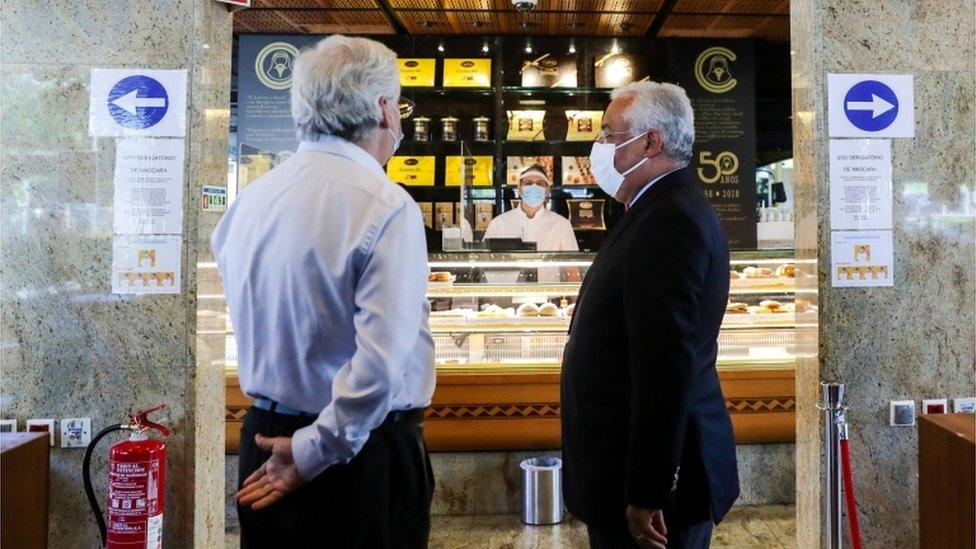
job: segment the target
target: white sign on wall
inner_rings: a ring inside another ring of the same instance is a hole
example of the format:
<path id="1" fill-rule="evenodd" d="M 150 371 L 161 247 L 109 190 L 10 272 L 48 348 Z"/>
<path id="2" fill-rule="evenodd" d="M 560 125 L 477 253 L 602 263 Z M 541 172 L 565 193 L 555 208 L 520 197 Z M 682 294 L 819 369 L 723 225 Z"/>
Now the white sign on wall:
<path id="1" fill-rule="evenodd" d="M 892 287 L 894 279 L 893 264 L 893 231 L 889 230 L 879 231 L 831 231 L 831 275 L 833 287 Z"/>
<path id="2" fill-rule="evenodd" d="M 830 194 L 831 230 L 866 229 L 892 229 L 892 169 L 890 140 L 868 139 L 850 140 L 842 139 L 829 141 L 830 165 Z"/>
<path id="3" fill-rule="evenodd" d="M 113 243 L 112 292 L 116 294 L 177 294 L 181 292 L 182 235 L 114 235 Z"/>
<path id="4" fill-rule="evenodd" d="M 182 233 L 184 181 L 184 139 L 124 138 L 117 140 L 114 193 L 114 234 L 178 234 Z"/>
<path id="5" fill-rule="evenodd" d="M 872 74 L 828 74 L 828 120 L 830 137 L 914 137 L 915 131 L 913 75 Z"/>
<path id="6" fill-rule="evenodd" d="M 131 136 L 184 137 L 186 129 L 187 70 L 129 69 L 96 69 L 91 70 L 89 122 L 89 134 L 93 136 Z"/>

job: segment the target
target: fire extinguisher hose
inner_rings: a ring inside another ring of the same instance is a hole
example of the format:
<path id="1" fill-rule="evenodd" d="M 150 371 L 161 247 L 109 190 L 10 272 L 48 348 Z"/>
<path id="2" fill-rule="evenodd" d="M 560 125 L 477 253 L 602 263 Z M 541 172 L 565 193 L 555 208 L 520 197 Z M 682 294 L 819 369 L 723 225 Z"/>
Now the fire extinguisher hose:
<path id="1" fill-rule="evenodd" d="M 90 505 L 98 524 L 102 547 L 106 546 L 106 523 L 94 492 L 92 485 L 90 473 L 90 464 L 92 455 L 95 448 L 99 441 L 105 436 L 112 432 L 125 429 L 122 424 L 116 424 L 105 428 L 96 435 L 89 444 L 86 450 L 83 462 L 83 479 L 85 491 Z"/>
<path id="2" fill-rule="evenodd" d="M 853 549 L 862 549 L 862 542 L 856 503 L 856 499 L 851 460 L 850 439 L 840 439 L 840 446 L 841 456 L 843 471 L 844 491 L 845 495 L 848 519 L 849 519 Z"/>

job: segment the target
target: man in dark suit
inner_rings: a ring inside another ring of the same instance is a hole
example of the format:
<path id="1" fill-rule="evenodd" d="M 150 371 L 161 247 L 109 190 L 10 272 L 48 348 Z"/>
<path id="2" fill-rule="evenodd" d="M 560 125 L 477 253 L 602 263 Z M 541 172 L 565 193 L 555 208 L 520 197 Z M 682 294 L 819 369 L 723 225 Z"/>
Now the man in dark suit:
<path id="1" fill-rule="evenodd" d="M 602 131 L 590 160 L 599 186 L 629 208 L 608 235 L 582 284 L 563 360 L 562 385 L 562 422 L 565 500 L 570 511 L 588 526 L 591 548 L 651 547 L 658 548 L 708 547 L 713 524 L 720 521 L 738 496 L 739 490 L 732 426 L 716 370 L 717 338 L 727 304 L 729 256 L 727 239 L 718 218 L 688 164 L 694 140 L 693 110 L 683 88 L 669 84 L 641 82 L 616 90 L 603 118 Z"/>

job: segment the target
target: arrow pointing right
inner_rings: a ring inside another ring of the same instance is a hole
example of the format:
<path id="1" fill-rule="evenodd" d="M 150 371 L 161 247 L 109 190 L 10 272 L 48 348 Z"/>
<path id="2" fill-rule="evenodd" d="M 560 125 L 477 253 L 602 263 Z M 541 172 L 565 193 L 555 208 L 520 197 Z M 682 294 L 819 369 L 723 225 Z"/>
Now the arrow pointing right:
<path id="1" fill-rule="evenodd" d="M 161 97 L 152 98 L 142 97 L 138 97 L 138 90 L 134 90 L 110 102 L 133 115 L 137 115 L 137 108 L 161 108 L 166 106 L 166 99 Z"/>
<path id="2" fill-rule="evenodd" d="M 876 118 L 881 115 L 895 108 L 895 105 L 880 97 L 872 93 L 871 101 L 848 101 L 846 106 L 847 110 L 851 110 L 872 111 L 872 118 Z"/>

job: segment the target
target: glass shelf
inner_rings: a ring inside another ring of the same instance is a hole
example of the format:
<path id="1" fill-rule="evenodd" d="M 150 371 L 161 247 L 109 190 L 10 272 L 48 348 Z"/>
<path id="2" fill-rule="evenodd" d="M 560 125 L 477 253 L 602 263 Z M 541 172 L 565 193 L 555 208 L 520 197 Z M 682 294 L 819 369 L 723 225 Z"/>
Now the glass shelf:
<path id="1" fill-rule="evenodd" d="M 502 143 L 505 145 L 517 144 L 524 145 L 573 145 L 577 144 L 581 145 L 592 146 L 593 141 L 585 140 L 509 140 L 505 139 Z"/>
<path id="2" fill-rule="evenodd" d="M 431 141 L 422 141 L 404 139 L 401 146 L 431 147 L 436 146 L 448 146 L 459 147 L 463 144 L 465 147 L 474 146 L 492 146 L 495 142 L 495 140 L 482 141 L 460 141 L 445 141 L 441 140 Z"/>
<path id="3" fill-rule="evenodd" d="M 572 96 L 577 95 L 603 94 L 608 95 L 613 91 L 613 88 L 590 88 L 568 87 L 557 87 L 553 88 L 539 87 L 504 86 L 502 90 L 506 93 L 511 93 L 528 95 L 535 94 L 551 94 Z"/>
<path id="4" fill-rule="evenodd" d="M 420 94 L 426 94 L 441 95 L 457 93 L 473 95 L 480 95 L 489 96 L 494 93 L 494 88 L 486 87 L 473 87 L 469 88 L 465 87 L 403 87 L 401 90 L 401 95 Z"/>
<path id="5" fill-rule="evenodd" d="M 533 283 L 498 285 L 473 283 L 475 284 L 456 284 L 452 286 L 436 287 L 429 287 L 427 293 L 428 298 L 471 297 L 556 296 L 574 296 L 578 294 L 580 287 L 580 283 L 539 284 Z M 557 263 L 546 263 L 545 267 L 556 267 Z"/>

